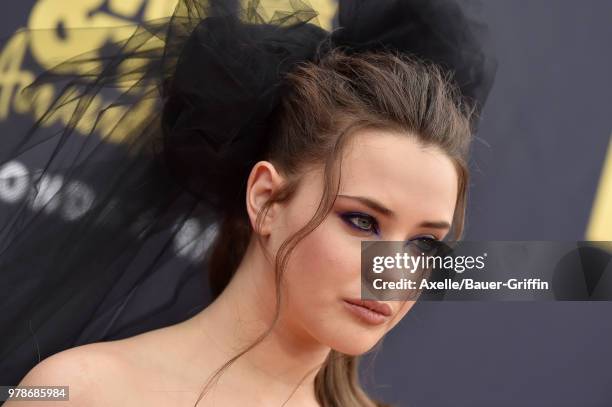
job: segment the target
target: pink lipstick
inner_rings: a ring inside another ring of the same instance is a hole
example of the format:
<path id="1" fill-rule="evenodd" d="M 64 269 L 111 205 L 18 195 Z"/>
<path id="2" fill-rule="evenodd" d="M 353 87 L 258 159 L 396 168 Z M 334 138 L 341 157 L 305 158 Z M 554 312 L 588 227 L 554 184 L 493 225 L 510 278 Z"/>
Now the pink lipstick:
<path id="1" fill-rule="evenodd" d="M 345 305 L 348 310 L 362 321 L 372 325 L 378 325 L 388 321 L 392 313 L 391 307 L 387 304 L 376 301 L 356 299 L 344 300 Z"/>

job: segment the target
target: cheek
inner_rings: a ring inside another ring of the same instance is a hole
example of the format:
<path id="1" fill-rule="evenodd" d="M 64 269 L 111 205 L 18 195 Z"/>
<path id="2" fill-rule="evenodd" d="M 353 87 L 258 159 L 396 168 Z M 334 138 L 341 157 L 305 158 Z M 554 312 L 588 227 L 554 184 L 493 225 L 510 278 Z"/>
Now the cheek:
<path id="1" fill-rule="evenodd" d="M 353 295 L 360 293 L 360 240 L 349 236 L 340 229 L 337 223 L 328 217 L 316 230 L 302 240 L 296 248 L 290 262 L 291 278 L 292 282 L 301 287 L 301 291 L 308 287 L 308 295 L 315 297 L 323 297 L 332 295 L 338 298 Z"/>
<path id="2" fill-rule="evenodd" d="M 291 255 L 283 278 L 287 302 L 286 307 L 294 322 L 311 335 L 325 342 L 331 334 L 337 331 L 338 318 L 342 315 L 342 298 L 358 297 L 360 293 L 360 240 L 349 235 L 339 227 L 340 225 L 328 217 L 318 228 L 300 242 Z"/>

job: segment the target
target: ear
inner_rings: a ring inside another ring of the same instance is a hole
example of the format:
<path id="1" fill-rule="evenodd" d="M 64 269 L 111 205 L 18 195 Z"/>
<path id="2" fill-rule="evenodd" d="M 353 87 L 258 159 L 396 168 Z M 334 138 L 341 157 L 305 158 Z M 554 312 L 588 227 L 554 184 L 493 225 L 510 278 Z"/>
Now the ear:
<path id="1" fill-rule="evenodd" d="M 252 168 L 247 182 L 246 199 L 246 205 L 252 228 L 255 232 L 265 236 L 269 234 L 271 230 L 271 225 L 275 216 L 275 205 L 271 206 L 262 222 L 261 229 L 258 230 L 256 222 L 259 211 L 261 211 L 265 203 L 276 190 L 282 186 L 283 178 L 278 172 L 272 163 L 265 161 L 259 161 Z"/>

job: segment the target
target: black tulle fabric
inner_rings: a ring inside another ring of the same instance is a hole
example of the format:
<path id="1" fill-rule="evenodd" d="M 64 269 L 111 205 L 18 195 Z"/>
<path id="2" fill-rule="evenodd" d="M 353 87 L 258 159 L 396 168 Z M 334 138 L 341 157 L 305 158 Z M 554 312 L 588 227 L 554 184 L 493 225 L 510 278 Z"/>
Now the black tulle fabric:
<path id="1" fill-rule="evenodd" d="M 0 384 L 14 385 L 40 360 L 65 349 L 88 343 L 116 339 L 184 320 L 199 311 L 210 301 L 205 268 L 207 250 L 216 235 L 219 217 L 243 204 L 244 185 L 251 166 L 265 155 L 270 119 L 283 93 L 283 75 L 299 63 L 319 60 L 332 47 L 342 47 L 348 52 L 385 49 L 409 53 L 438 64 L 452 72 L 467 103 L 481 108 L 492 84 L 496 61 L 483 46 L 484 26 L 465 17 L 456 3 L 446 0 L 340 1 L 332 32 L 320 27 L 316 10 L 300 0 L 277 2 L 278 10 L 262 9 L 257 1 L 244 2 L 181 0 L 170 18 L 143 22 L 128 39 L 64 62 L 39 76 L 21 95 L 35 99 L 39 87 L 50 84 L 61 90 L 50 109 L 34 125 L 19 123 L 0 145 L 0 181 L 11 194 L 0 207 Z M 68 125 L 58 125 L 53 118 L 69 111 Z M 43 30 L 30 35 L 48 35 Z"/>

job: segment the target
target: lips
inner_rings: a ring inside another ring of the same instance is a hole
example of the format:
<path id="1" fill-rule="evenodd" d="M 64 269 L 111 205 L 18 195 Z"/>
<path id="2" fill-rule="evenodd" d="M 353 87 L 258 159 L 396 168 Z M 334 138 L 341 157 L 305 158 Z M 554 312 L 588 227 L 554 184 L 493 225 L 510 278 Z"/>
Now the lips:
<path id="1" fill-rule="evenodd" d="M 391 307 L 387 304 L 376 301 L 371 300 L 351 299 L 344 300 L 349 303 L 367 308 L 375 312 L 385 316 L 391 316 L 392 312 Z"/>

